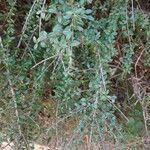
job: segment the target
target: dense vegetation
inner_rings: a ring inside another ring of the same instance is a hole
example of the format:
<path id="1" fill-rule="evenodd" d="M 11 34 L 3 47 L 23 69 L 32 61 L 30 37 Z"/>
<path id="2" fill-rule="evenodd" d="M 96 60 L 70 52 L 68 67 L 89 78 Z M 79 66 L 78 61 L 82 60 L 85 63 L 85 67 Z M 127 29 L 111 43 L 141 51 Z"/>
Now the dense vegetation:
<path id="1" fill-rule="evenodd" d="M 90 150 L 99 149 L 146 149 L 150 140 L 149 135 L 150 124 L 149 120 L 150 94 L 150 20 L 149 16 L 150 6 L 150 1 L 116 0 L 21 0 L 0 0 L 0 11 L 0 115 L 0 142 L 9 141 L 14 143 L 14 149 L 32 149 L 30 143 L 36 142 L 47 145 L 52 149 L 86 149 Z"/>

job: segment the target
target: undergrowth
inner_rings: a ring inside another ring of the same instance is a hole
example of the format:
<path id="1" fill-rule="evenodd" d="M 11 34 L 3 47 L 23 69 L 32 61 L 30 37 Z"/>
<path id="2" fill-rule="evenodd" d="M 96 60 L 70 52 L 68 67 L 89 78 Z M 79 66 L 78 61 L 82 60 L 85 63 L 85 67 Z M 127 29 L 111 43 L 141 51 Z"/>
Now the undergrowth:
<path id="1" fill-rule="evenodd" d="M 14 143 L 14 149 L 31 149 L 31 143 L 36 142 L 47 145 L 56 149 L 106 149 L 107 146 L 110 149 L 116 148 L 124 149 L 131 148 L 142 149 L 141 145 L 147 144 L 149 140 L 149 116 L 150 80 L 150 25 L 149 15 L 139 7 L 134 8 L 133 1 L 123 0 L 107 1 L 99 0 L 73 0 L 69 1 L 57 0 L 48 1 L 44 0 L 36 0 L 29 2 L 24 2 L 7 0 L 2 2 L 6 8 L 1 11 L 0 19 L 2 30 L 0 40 L 0 85 L 1 89 L 0 94 L 0 123 L 1 127 L 0 142 L 6 141 Z"/>

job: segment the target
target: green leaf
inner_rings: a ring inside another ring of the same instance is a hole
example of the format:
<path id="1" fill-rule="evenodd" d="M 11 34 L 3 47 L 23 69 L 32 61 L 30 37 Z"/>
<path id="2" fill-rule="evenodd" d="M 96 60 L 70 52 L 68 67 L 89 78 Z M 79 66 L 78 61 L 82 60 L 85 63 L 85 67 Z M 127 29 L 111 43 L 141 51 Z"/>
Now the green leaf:
<path id="1" fill-rule="evenodd" d="M 47 39 L 47 32 L 45 31 L 41 31 L 39 35 L 39 37 L 37 41 L 39 41 L 37 42 L 43 41 Z"/>
<path id="2" fill-rule="evenodd" d="M 53 31 L 54 32 L 58 33 L 62 31 L 62 26 L 59 24 L 58 24 L 54 26 Z"/>
<path id="3" fill-rule="evenodd" d="M 73 14 L 73 12 L 72 11 L 68 11 L 67 10 L 66 15 L 71 17 Z"/>
<path id="4" fill-rule="evenodd" d="M 80 45 L 80 42 L 76 40 L 74 40 L 71 44 L 72 47 L 76 47 Z"/>
<path id="5" fill-rule="evenodd" d="M 63 34 L 67 37 L 66 38 L 68 41 L 70 39 L 72 35 L 72 31 L 71 31 L 70 27 L 66 27 L 64 31 L 63 30 Z"/>
<path id="6" fill-rule="evenodd" d="M 71 18 L 72 15 L 66 15 L 62 17 L 64 18 L 63 19 L 67 20 Z"/>
<path id="7" fill-rule="evenodd" d="M 46 43 L 42 41 L 40 44 L 41 47 L 45 48 L 46 47 Z"/>
<path id="8" fill-rule="evenodd" d="M 80 4 L 83 5 L 84 5 L 84 4 L 86 0 L 80 0 Z"/>
<path id="9" fill-rule="evenodd" d="M 86 14 L 91 14 L 92 12 L 92 10 L 90 9 L 88 9 L 86 10 L 85 11 Z"/>
<path id="10" fill-rule="evenodd" d="M 41 14 L 41 18 L 44 19 L 45 19 L 45 13 L 43 11 Z"/>
<path id="11" fill-rule="evenodd" d="M 72 21 L 70 20 L 65 20 L 64 22 L 63 20 L 63 25 L 66 26 Z"/>
<path id="12" fill-rule="evenodd" d="M 90 15 L 86 18 L 89 19 L 87 20 L 94 21 L 94 17 Z"/>
<path id="13" fill-rule="evenodd" d="M 62 21 L 62 16 L 60 16 L 62 15 L 58 16 L 58 21 L 61 25 Z"/>
<path id="14" fill-rule="evenodd" d="M 78 8 L 77 10 L 76 8 L 75 14 L 84 14 L 84 11 L 86 11 L 82 8 Z"/>
<path id="15" fill-rule="evenodd" d="M 36 43 L 37 41 L 36 37 L 34 35 L 33 37 L 33 42 Z"/>
<path id="16" fill-rule="evenodd" d="M 48 10 L 49 13 L 56 13 L 57 11 L 56 6 L 55 5 L 51 5 Z"/>
<path id="17" fill-rule="evenodd" d="M 64 0 L 59 0 L 60 5 L 61 4 L 64 4 Z"/>
<path id="18" fill-rule="evenodd" d="M 38 47 L 38 44 L 35 44 L 34 47 L 35 51 Z"/>
<path id="19" fill-rule="evenodd" d="M 80 26 L 78 26 L 76 27 L 78 31 L 83 31 L 84 29 Z"/>

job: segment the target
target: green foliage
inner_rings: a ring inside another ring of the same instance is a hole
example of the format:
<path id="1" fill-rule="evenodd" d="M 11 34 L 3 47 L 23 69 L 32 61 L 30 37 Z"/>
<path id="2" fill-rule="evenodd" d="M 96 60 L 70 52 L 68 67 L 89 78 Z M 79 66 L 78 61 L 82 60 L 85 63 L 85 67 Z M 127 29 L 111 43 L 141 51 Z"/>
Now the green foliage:
<path id="1" fill-rule="evenodd" d="M 2 99 L 0 114 L 2 116 L 5 111 L 7 112 L 2 119 L 4 123 L 7 117 L 11 121 L 3 125 L 5 129 L 4 133 L 9 134 L 15 142 L 21 139 L 23 144 L 27 148 L 28 142 L 36 139 L 39 135 L 48 133 L 44 130 L 49 130 L 51 129 L 42 127 L 43 124 L 38 122 L 39 114 L 41 114 L 43 109 L 42 102 L 44 98 L 49 99 L 52 97 L 58 104 L 58 118 L 66 118 L 66 116 L 77 116 L 79 120 L 79 130 L 86 133 L 86 128 L 91 130 L 91 135 L 102 140 L 107 128 L 107 131 L 110 135 L 109 140 L 117 141 L 115 134 L 119 137 L 120 131 L 115 113 L 119 109 L 116 105 L 118 95 L 111 88 L 111 73 L 113 76 L 111 65 L 115 57 L 119 57 L 119 63 L 121 70 L 117 75 L 125 79 L 134 72 L 135 56 L 138 50 L 137 47 L 143 45 L 145 58 L 144 62 L 148 67 L 150 64 L 150 58 L 149 47 L 150 33 L 149 18 L 138 10 L 134 9 L 134 16 L 130 9 L 128 1 L 120 0 L 102 2 L 89 0 L 67 1 L 61 0 L 53 0 L 49 4 L 40 0 L 34 2 L 24 18 L 24 23 L 20 36 L 14 34 L 16 30 L 14 17 L 17 13 L 17 8 L 15 2 L 11 7 L 11 3 L 7 4 L 11 8 L 8 14 L 7 27 L 3 36 L 0 41 L 0 74 L 2 71 L 2 76 L 0 76 L 0 85 L 2 89 L 0 93 L 0 99 Z M 138 122 L 134 119 L 129 120 L 125 117 L 128 122 L 128 128 L 129 132 L 137 137 L 136 132 L 143 127 L 142 122 Z M 46 89 L 51 89 L 53 93 L 48 93 L 48 96 L 44 96 Z M 134 94 L 133 89 L 129 93 L 130 95 Z M 45 23 L 49 29 L 46 31 Z M 16 136 L 14 131 L 18 131 Z M 9 128 L 12 123 L 12 128 Z"/>

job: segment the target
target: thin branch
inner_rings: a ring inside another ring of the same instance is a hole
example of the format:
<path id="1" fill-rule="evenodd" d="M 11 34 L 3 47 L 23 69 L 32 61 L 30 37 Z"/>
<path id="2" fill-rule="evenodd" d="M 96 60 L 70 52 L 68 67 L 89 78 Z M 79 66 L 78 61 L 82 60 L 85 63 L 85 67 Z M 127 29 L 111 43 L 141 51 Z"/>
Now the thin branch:
<path id="1" fill-rule="evenodd" d="M 137 79 L 137 65 L 144 51 L 144 47 L 140 54 L 136 62 L 134 67 L 135 69 L 135 76 Z"/>
<path id="2" fill-rule="evenodd" d="M 54 55 L 54 56 L 49 57 L 41 61 L 34 65 L 31 69 L 33 69 L 39 65 L 47 61 L 48 60 L 49 60 L 56 57 L 58 55 Z"/>
<path id="3" fill-rule="evenodd" d="M 44 6 L 46 2 L 46 0 L 43 0 L 43 4 L 41 10 L 39 21 L 39 34 L 41 32 L 42 20 L 42 14 L 44 10 Z"/>
<path id="4" fill-rule="evenodd" d="M 4 57 L 5 61 L 4 62 L 6 67 L 7 75 L 7 79 L 10 86 L 10 89 L 12 97 L 13 103 L 14 103 L 15 113 L 17 120 L 16 120 L 18 125 L 18 129 L 20 136 L 22 135 L 21 128 L 19 124 L 20 120 L 19 122 L 19 114 L 17 106 L 17 102 L 16 98 L 15 93 L 12 82 L 10 79 L 10 72 L 8 68 L 7 59 L 7 57 L 6 57 L 4 52 Z M 5 49 L 2 42 L 1 37 L 0 39 L 0 47 L 3 49 Z"/>
<path id="5" fill-rule="evenodd" d="M 131 0 L 132 4 L 132 16 L 133 26 L 133 30 L 135 30 L 135 20 L 134 13 L 133 0 Z"/>
<path id="6" fill-rule="evenodd" d="M 21 43 L 26 30 L 28 21 L 30 17 L 35 5 L 37 1 L 38 0 L 35 0 L 32 6 L 31 7 L 31 8 L 25 22 L 23 28 L 22 29 L 22 33 L 20 39 L 18 43 L 17 48 L 19 48 Z"/>

